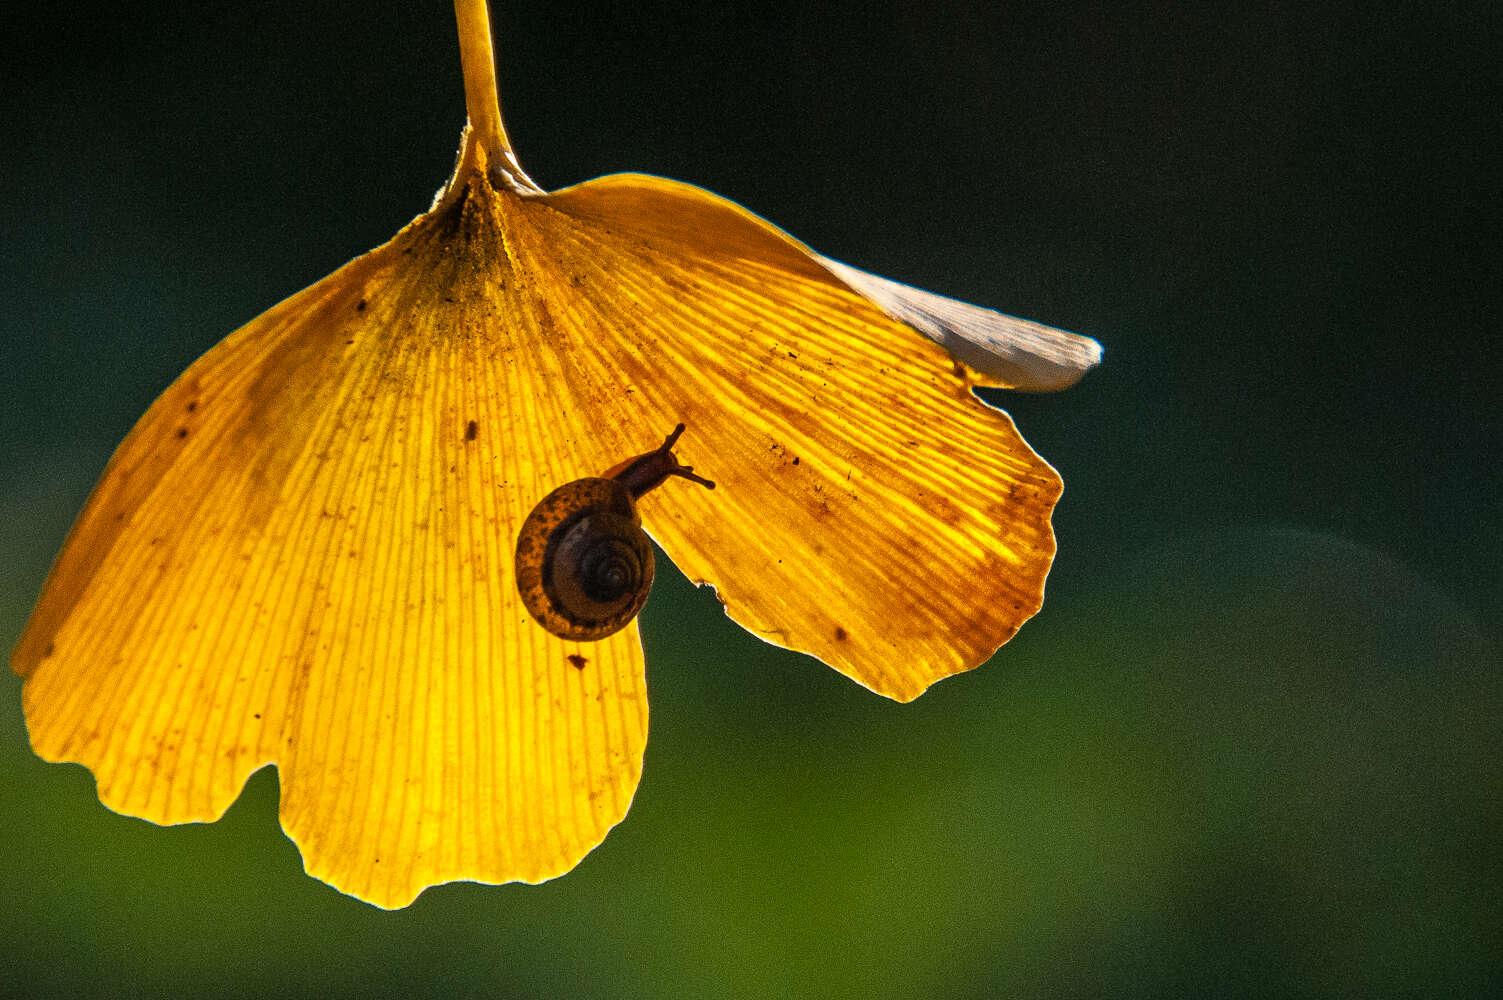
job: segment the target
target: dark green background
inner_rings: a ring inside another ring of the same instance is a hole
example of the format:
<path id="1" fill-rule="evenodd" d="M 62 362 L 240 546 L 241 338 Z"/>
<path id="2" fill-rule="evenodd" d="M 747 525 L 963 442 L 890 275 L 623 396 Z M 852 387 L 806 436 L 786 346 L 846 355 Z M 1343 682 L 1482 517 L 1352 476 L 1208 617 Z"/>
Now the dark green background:
<path id="1" fill-rule="evenodd" d="M 276 775 L 263 771 L 220 824 L 163 829 L 105 811 L 82 768 L 41 764 L 26 748 L 17 678 L 0 678 L 0 989 L 7 994 L 621 995 L 1485 995 L 1503 988 L 1500 588 L 1500 271 L 1496 254 L 1500 21 L 1493 3 L 1340 10 L 1268 4 L 1190 12 L 1173 5 L 1052 4 L 1043 10 L 987 3 L 501 5 L 503 107 L 524 165 L 547 188 L 626 168 L 691 180 L 746 204 L 829 255 L 884 274 L 1092 335 L 1107 347 L 1104 366 L 1066 395 L 1004 398 L 1024 434 L 1065 476 L 1057 562 L 1044 611 L 987 666 L 899 707 L 729 624 L 713 599 L 668 571 L 643 618 L 654 712 L 643 780 L 628 820 L 571 874 L 542 887 L 436 887 L 403 912 L 383 913 L 308 879 L 275 821 Z M 393 233 L 426 205 L 450 166 L 464 111 L 450 8 L 432 3 L 141 5 L 0 13 L 0 351 L 0 643 L 12 644 L 70 521 L 116 442 L 178 371 L 233 328 Z"/>

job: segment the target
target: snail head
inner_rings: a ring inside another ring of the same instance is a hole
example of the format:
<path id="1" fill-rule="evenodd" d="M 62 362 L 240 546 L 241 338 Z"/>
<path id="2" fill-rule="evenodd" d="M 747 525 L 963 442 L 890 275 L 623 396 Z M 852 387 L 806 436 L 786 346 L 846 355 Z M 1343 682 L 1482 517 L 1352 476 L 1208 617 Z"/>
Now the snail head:
<path id="1" fill-rule="evenodd" d="M 603 478 L 613 479 L 622 484 L 631 494 L 634 500 L 660 485 L 670 477 L 684 478 L 710 489 L 716 487 L 714 482 L 694 474 L 692 467 L 681 464 L 673 453 L 673 448 L 686 426 L 680 422 L 657 450 L 630 459 L 607 471 Z"/>

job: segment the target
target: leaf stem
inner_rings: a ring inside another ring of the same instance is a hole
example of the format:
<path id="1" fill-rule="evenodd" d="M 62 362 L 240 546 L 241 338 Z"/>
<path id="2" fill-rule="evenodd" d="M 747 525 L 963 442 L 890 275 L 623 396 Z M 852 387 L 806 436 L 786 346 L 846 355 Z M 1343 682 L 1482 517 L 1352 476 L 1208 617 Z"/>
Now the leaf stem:
<path id="1" fill-rule="evenodd" d="M 458 30 L 468 118 L 458 163 L 443 200 L 460 190 L 472 171 L 487 173 L 493 181 L 525 194 L 538 194 L 543 192 L 523 171 L 515 156 L 501 116 L 491 21 L 487 0 L 455 0 L 454 6 Z"/>

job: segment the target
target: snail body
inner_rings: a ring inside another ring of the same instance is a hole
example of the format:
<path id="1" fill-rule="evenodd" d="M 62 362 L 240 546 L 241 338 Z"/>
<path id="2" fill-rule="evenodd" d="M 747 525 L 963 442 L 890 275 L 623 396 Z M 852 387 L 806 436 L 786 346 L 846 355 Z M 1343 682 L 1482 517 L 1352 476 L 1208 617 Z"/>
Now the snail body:
<path id="1" fill-rule="evenodd" d="M 671 450 L 685 426 L 680 423 L 659 449 L 631 459 L 600 476 L 569 481 L 550 492 L 529 513 L 518 534 L 515 565 L 518 590 L 530 615 L 550 633 L 565 639 L 593 642 L 619 631 L 640 611 L 650 592 L 654 571 L 653 551 L 635 504 L 638 498 L 671 477 L 685 478 L 710 488 L 715 485 L 679 463 Z"/>

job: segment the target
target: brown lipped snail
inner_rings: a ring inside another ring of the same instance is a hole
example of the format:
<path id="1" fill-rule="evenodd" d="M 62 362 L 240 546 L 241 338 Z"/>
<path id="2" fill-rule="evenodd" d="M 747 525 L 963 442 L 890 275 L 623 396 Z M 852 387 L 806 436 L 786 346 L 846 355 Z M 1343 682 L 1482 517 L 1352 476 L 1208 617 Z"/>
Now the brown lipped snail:
<path id="1" fill-rule="evenodd" d="M 651 589 L 655 567 L 652 548 L 636 508 L 636 500 L 671 477 L 685 478 L 713 490 L 715 483 L 694 474 L 691 467 L 680 464 L 672 450 L 686 426 L 680 422 L 658 449 L 628 460 L 601 475 L 568 482 L 546 495 L 525 519 L 518 535 L 515 564 L 517 587 L 529 614 L 550 633 L 565 639 L 587 641 L 600 640 L 620 630 L 640 611 Z"/>

